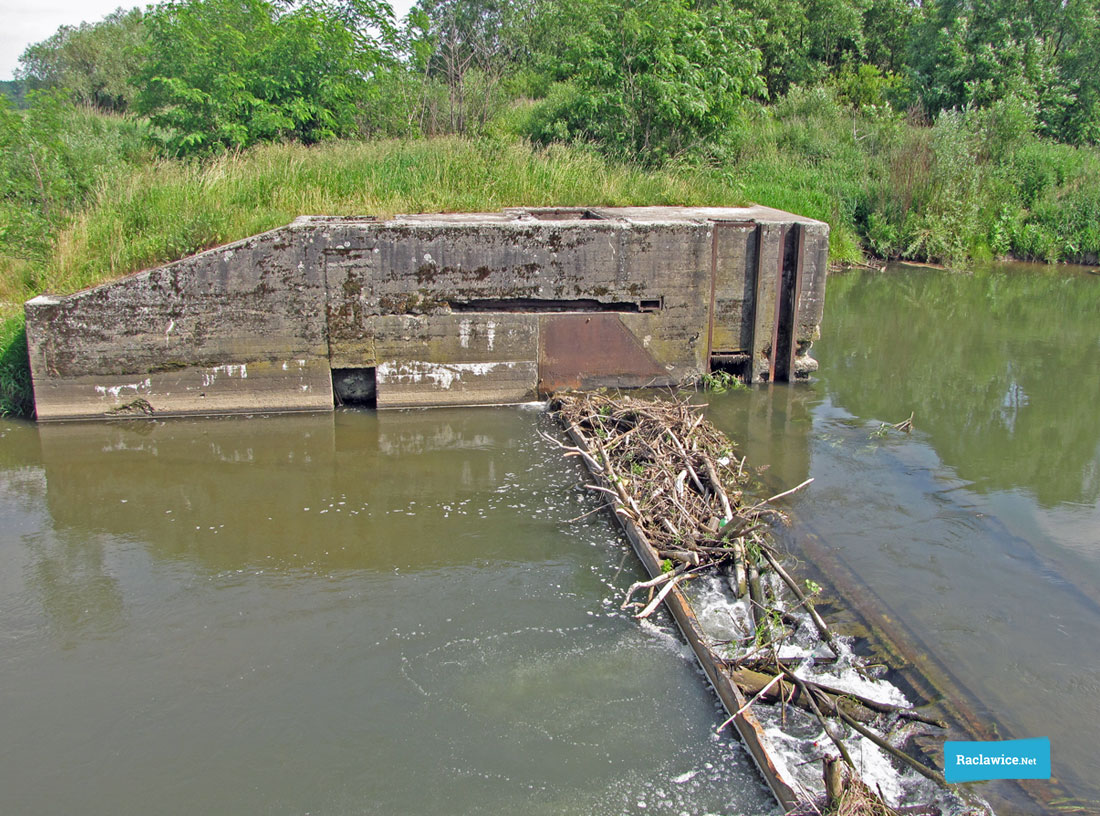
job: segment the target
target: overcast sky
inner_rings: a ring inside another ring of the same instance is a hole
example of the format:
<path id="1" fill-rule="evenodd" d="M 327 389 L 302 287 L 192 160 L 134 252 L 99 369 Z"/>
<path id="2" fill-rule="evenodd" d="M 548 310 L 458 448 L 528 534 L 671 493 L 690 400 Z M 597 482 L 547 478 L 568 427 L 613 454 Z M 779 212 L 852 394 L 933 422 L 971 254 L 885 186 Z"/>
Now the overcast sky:
<path id="1" fill-rule="evenodd" d="M 117 0 L 0 0 L 0 80 L 12 80 L 20 56 L 28 45 L 44 40 L 53 34 L 62 25 L 78 25 L 82 22 L 96 22 L 119 7 L 130 8 L 145 3 L 128 3 Z M 413 0 L 390 0 L 399 19 L 405 14 L 412 5 Z"/>

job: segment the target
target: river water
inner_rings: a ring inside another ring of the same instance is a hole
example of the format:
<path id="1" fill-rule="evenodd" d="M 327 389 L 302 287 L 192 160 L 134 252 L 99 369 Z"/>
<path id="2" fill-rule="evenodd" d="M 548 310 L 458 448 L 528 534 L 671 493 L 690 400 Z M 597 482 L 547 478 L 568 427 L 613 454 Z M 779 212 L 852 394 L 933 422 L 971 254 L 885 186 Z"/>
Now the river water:
<path id="1" fill-rule="evenodd" d="M 506 408 L 44 426 L 0 419 L 0 814 L 54 814 L 743 813 L 770 811 L 771 799 L 736 743 L 711 735 L 721 716 L 704 679 L 665 623 L 641 626 L 617 610 L 619 594 L 641 571 L 604 513 L 570 521 L 598 505 L 578 487 L 583 473 L 535 433 L 549 423 L 537 410 Z M 779 533 L 796 554 L 818 548 L 850 572 L 869 608 L 896 621 L 954 682 L 971 707 L 1005 737 L 1051 736 L 1055 771 L 1078 797 L 1100 799 L 1094 746 L 1100 722 L 1100 277 L 1087 271 L 1013 266 L 956 274 L 912 268 L 831 277 L 817 381 L 709 396 L 711 418 L 741 443 L 768 490 L 816 480 L 788 501 L 795 523 Z M 914 413 L 914 433 L 873 433 Z"/>
<path id="2" fill-rule="evenodd" d="M 982 722 L 1003 738 L 1050 737 L 1054 772 L 1073 794 L 1100 810 L 1100 763 L 1096 747 L 1100 728 L 1100 277 L 1095 270 L 1013 264 L 988 267 L 966 274 L 911 267 L 830 276 L 823 336 L 813 350 L 822 367 L 810 386 L 777 386 L 709 398 L 712 419 L 742 444 L 750 462 L 769 463 L 761 479 L 771 487 L 792 486 L 812 476 L 815 482 L 788 501 L 795 523 L 780 534 L 795 553 L 822 553 L 851 573 L 863 601 L 902 627 L 952 681 Z M 913 414 L 914 432 L 876 434 L 880 424 L 901 422 Z"/>
<path id="3" fill-rule="evenodd" d="M 617 609 L 622 590 L 642 574 L 606 513 L 568 521 L 598 506 L 576 466 L 536 434 L 550 419 L 536 410 L 509 408 L 44 426 L 0 422 L 0 814 L 512 814 L 724 813 L 769 811 L 773 801 L 733 737 L 712 735 L 723 716 L 693 659 L 664 624 L 642 626 Z"/>

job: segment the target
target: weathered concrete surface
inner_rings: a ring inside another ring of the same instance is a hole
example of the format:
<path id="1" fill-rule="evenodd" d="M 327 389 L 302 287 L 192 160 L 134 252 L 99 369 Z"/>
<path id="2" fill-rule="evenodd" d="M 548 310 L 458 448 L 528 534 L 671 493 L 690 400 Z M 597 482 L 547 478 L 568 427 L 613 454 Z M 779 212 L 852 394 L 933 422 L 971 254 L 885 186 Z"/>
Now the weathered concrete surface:
<path id="1" fill-rule="evenodd" d="M 143 377 L 135 375 L 88 375 L 66 378 L 47 378 L 36 386 L 36 404 L 45 406 L 50 412 L 43 419 L 117 418 L 168 413 L 175 415 L 203 415 L 248 412 L 269 412 L 330 410 L 333 404 L 332 379 L 328 363 L 323 359 L 300 358 L 273 362 L 263 361 L 207 367 L 187 366 L 149 373 Z M 170 412 L 162 410 L 165 404 L 172 406 Z"/>
<path id="2" fill-rule="evenodd" d="M 805 355 L 822 319 L 828 226 L 767 208 L 514 209 L 495 214 L 401 216 L 383 223 L 369 218 L 304 217 L 285 227 L 67 297 L 42 296 L 26 303 L 28 339 L 39 420 L 119 416 L 331 409 L 334 402 L 330 369 L 373 371 L 379 408 L 525 401 L 561 385 L 606 386 L 667 385 L 697 376 L 715 364 L 739 359 L 754 380 L 803 372 L 816 366 Z"/>
<path id="3" fill-rule="evenodd" d="M 518 403 L 534 399 L 537 394 L 537 362 L 531 360 L 482 363 L 433 363 L 422 361 L 383 363 L 377 367 L 377 407 L 384 408 L 417 407 L 426 405 L 447 406 Z"/>

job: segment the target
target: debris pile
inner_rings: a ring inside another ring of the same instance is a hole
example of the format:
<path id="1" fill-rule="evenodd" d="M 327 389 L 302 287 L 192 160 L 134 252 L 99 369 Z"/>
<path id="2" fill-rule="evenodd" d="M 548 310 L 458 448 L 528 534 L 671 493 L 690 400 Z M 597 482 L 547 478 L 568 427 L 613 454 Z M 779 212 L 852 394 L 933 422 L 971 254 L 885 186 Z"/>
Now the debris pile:
<path id="1" fill-rule="evenodd" d="M 570 457 L 581 457 L 598 483 L 585 486 L 601 494 L 622 523 L 652 578 L 632 585 L 622 606 L 633 606 L 642 619 L 666 602 L 732 715 L 721 727 L 734 723 L 766 777 L 778 800 L 788 808 L 832 806 L 835 812 L 891 813 L 879 796 L 859 780 L 849 746 L 862 737 L 905 766 L 945 787 L 944 777 L 925 759 L 918 759 L 896 746 L 898 731 L 918 723 L 944 729 L 946 724 L 924 713 L 830 685 L 819 676 L 800 671 L 802 661 L 781 655 L 781 646 L 800 629 L 813 632 L 815 654 L 839 655 L 843 649 L 813 604 L 814 587 L 800 586 L 783 565 L 785 558 L 768 537 L 768 528 L 785 517 L 771 503 L 806 486 L 810 481 L 759 502 L 745 498 L 749 475 L 729 439 L 706 420 L 699 406 L 676 400 L 650 400 L 587 393 L 556 395 L 552 405 L 575 444 L 569 446 L 546 435 Z M 836 752 L 826 752 L 823 787 L 812 793 L 791 779 L 780 761 L 772 762 L 762 728 L 749 710 L 755 703 L 780 705 L 786 723 L 788 706 L 801 709 L 816 720 Z M 688 580 L 701 576 L 720 577 L 749 619 L 734 639 L 721 644 L 700 634 L 695 614 L 681 588 Z M 720 685 L 727 682 L 736 689 L 727 700 Z M 646 601 L 632 601 L 638 591 L 649 591 Z M 838 808 L 842 794 L 849 807 Z"/>

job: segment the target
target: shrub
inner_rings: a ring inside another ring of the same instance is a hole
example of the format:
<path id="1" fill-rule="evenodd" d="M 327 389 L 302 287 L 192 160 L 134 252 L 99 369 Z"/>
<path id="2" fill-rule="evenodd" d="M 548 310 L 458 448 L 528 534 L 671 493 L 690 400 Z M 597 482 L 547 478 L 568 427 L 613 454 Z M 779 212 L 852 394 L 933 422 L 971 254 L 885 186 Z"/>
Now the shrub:
<path id="1" fill-rule="evenodd" d="M 0 416 L 21 416 L 28 417 L 33 414 L 33 396 L 29 365 L 24 321 L 22 315 L 15 315 L 0 323 Z"/>

